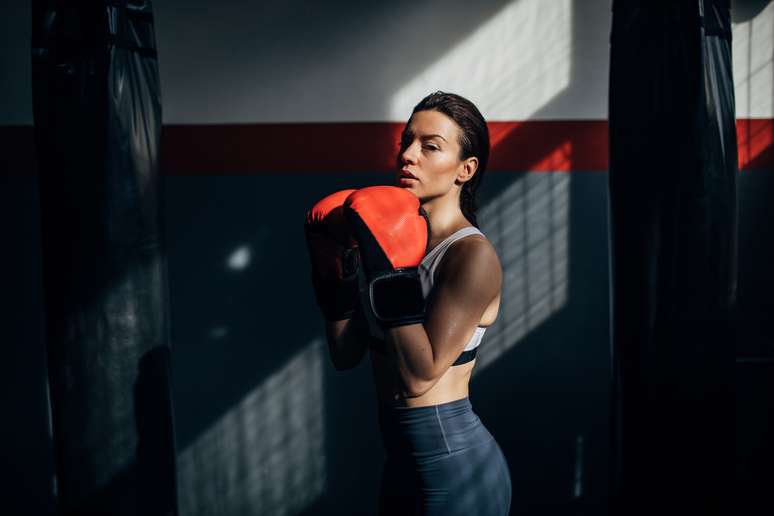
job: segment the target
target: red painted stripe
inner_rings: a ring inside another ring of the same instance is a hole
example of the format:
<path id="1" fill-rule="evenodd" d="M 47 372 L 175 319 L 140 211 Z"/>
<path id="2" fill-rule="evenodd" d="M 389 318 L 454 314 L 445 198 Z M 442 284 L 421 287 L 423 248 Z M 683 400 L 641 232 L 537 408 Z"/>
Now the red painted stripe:
<path id="1" fill-rule="evenodd" d="M 608 162 L 608 125 L 606 120 L 587 120 L 583 121 L 545 121 L 495 122 L 489 123 L 491 144 L 489 171 L 532 171 L 537 172 L 606 171 Z"/>
<path id="2" fill-rule="evenodd" d="M 323 124 L 271 124 L 208 126 L 164 126 L 162 168 L 172 174 L 210 174 L 214 173 L 245 174 L 260 172 L 298 172 L 393 171 L 402 123 L 327 123 Z M 489 124 L 492 147 L 489 170 L 512 171 L 516 170 L 543 171 L 605 170 L 607 165 L 607 123 L 603 121 L 532 121 L 528 122 L 493 122 Z"/>
<path id="3" fill-rule="evenodd" d="M 263 173 L 300 172 L 360 172 L 392 170 L 402 123 L 377 122 L 373 123 L 317 123 L 218 125 L 165 125 L 162 131 L 161 169 L 165 175 L 247 175 Z M 524 171 L 541 172 L 606 171 L 608 167 L 608 125 L 605 120 L 489 122 L 492 148 L 489 171 Z M 739 119 L 737 123 L 740 170 L 774 169 L 774 119 Z M 32 126 L 0 126 L 0 172 L 4 175 L 34 175 L 36 168 Z"/>
<path id="4" fill-rule="evenodd" d="M 774 169 L 774 119 L 737 119 L 737 137 L 739 166 L 740 170 L 751 169 Z"/>
<path id="5" fill-rule="evenodd" d="M 163 128 L 161 165 L 167 174 L 229 174 L 246 175 L 265 172 L 336 172 L 392 170 L 402 125 L 390 123 L 296 123 L 290 124 L 207 125 L 170 125 Z"/>

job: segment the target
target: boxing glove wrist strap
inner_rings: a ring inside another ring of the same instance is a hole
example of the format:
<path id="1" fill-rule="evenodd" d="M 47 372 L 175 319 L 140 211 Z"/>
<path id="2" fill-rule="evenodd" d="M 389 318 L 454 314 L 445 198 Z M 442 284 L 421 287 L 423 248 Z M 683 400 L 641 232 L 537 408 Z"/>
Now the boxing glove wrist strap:
<path id="1" fill-rule="evenodd" d="M 425 303 L 420 280 L 416 269 L 409 268 L 392 271 L 378 275 L 369 281 L 369 299 L 373 313 L 381 328 L 390 328 L 410 324 L 421 323 L 424 319 Z"/>

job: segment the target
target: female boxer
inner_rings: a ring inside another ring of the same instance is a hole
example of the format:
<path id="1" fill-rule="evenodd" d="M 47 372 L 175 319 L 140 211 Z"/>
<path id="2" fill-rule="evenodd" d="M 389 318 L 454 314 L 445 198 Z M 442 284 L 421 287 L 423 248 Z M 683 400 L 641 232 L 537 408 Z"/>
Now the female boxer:
<path id="1" fill-rule="evenodd" d="M 494 322 L 499 308 L 502 270 L 494 248 L 477 228 L 474 196 L 486 169 L 490 142 L 485 120 L 471 101 L 457 95 L 436 91 L 417 104 L 402 133 L 396 181 L 403 192 L 394 187 L 374 187 L 357 191 L 340 191 L 319 202 L 308 214 L 306 231 L 313 267 L 313 279 L 317 300 L 326 317 L 330 356 L 337 369 L 356 367 L 369 347 L 379 406 L 379 421 L 386 454 L 379 504 L 379 514 L 471 515 L 507 515 L 511 504 L 511 483 L 508 466 L 500 447 L 473 411 L 467 392 L 476 354 L 486 327 Z M 373 287 L 385 266 L 372 265 L 380 259 L 395 263 L 407 253 L 418 257 L 406 267 L 399 267 L 392 278 Z M 402 239 L 397 246 L 383 243 L 397 234 Z"/>

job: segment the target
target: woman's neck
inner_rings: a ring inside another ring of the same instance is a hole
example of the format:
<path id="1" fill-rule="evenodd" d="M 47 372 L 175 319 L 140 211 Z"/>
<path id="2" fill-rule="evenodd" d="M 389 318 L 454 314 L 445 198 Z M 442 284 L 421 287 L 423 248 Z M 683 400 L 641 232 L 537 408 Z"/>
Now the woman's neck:
<path id="1" fill-rule="evenodd" d="M 459 199 L 455 198 L 437 197 L 422 204 L 430 222 L 431 235 L 430 236 L 431 240 L 436 240 L 440 238 L 444 238 L 463 227 L 469 226 L 471 224 L 464 216 L 459 205 Z"/>

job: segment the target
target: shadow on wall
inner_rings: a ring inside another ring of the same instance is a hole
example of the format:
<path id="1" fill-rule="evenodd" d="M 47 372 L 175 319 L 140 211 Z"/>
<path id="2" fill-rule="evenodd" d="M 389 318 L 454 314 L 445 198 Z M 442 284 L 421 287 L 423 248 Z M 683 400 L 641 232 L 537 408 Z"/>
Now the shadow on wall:
<path id="1" fill-rule="evenodd" d="M 174 2 L 157 2 L 159 47 L 174 59 L 160 58 L 162 86 L 174 92 L 173 109 L 165 109 L 164 119 L 176 123 L 202 123 L 218 116 L 218 123 L 240 123 L 258 120 L 275 122 L 382 121 L 394 119 L 390 104 L 385 101 L 428 68 L 508 5 L 535 0 L 495 0 L 477 4 L 474 9 L 464 0 L 435 0 L 420 2 L 405 0 L 365 3 L 349 0 L 333 2 L 253 2 L 242 0 L 228 0 L 218 4 L 197 0 L 186 2 L 183 9 Z M 271 102 L 279 95 L 294 101 L 286 103 Z M 224 76 L 231 80 L 226 89 L 222 83 Z M 200 34 L 206 25 L 207 37 L 201 39 Z M 365 69 L 369 73 L 351 73 Z"/>
<path id="2" fill-rule="evenodd" d="M 331 366 L 324 340 L 324 326 L 313 297 L 303 227 L 304 213 L 323 193 L 371 184 L 375 178 L 365 174 L 336 174 L 301 173 L 289 175 L 268 174 L 239 177 L 167 177 L 172 327 L 174 349 L 178 451 L 179 504 L 182 514 L 297 514 L 304 510 L 319 514 L 328 509 L 320 504 L 341 504 L 352 509 L 375 500 L 379 472 L 360 460 L 379 454 L 373 386 L 365 364 L 343 375 Z M 351 490 L 354 485 L 367 488 Z"/>
<path id="3" fill-rule="evenodd" d="M 502 190 L 480 210 L 481 229 L 498 251 L 503 271 L 503 282 L 498 320 L 488 329 L 486 345 L 481 348 L 473 375 L 477 376 L 489 365 L 564 306 L 567 297 L 568 279 L 569 173 L 525 174 Z M 571 144 L 567 142 L 559 147 L 568 163 L 571 156 Z M 508 139 L 509 144 L 518 143 L 518 137 Z"/>
<path id="4" fill-rule="evenodd" d="M 513 480 L 513 512 L 532 514 L 564 514 L 571 506 L 591 508 L 597 514 L 605 514 L 607 493 L 609 337 L 608 328 L 607 174 L 597 173 L 555 173 L 494 174 L 486 178 L 481 213 L 482 230 L 496 246 L 504 269 L 503 298 L 497 322 L 488 331 L 480 352 L 480 361 L 470 387 L 474 407 L 506 453 Z M 571 145 L 561 144 L 559 148 L 570 149 Z"/>
<path id="5" fill-rule="evenodd" d="M 242 399 L 214 424 L 178 453 L 179 498 L 181 514 L 215 513 L 220 514 L 291 514 L 300 512 L 324 492 L 326 480 L 325 426 L 324 411 L 323 361 L 328 359 L 323 340 L 319 339 L 309 344 Z M 202 473 L 214 473 L 203 482 Z"/>

